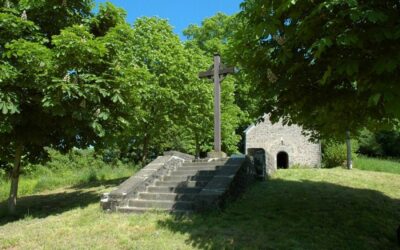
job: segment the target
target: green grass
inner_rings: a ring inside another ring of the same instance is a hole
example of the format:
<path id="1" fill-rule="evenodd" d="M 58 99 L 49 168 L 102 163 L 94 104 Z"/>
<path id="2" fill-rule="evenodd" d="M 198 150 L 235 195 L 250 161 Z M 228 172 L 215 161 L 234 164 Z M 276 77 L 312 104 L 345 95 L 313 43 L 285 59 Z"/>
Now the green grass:
<path id="1" fill-rule="evenodd" d="M 400 174 L 400 162 L 398 161 L 392 160 L 388 160 L 375 158 L 371 158 L 363 157 L 361 156 L 354 160 L 354 164 L 355 168 L 363 170 L 374 171 L 391 173 Z"/>
<path id="2" fill-rule="evenodd" d="M 34 173 L 27 176 L 24 175 L 20 176 L 19 191 L 19 196 L 25 196 L 62 187 L 89 183 L 99 181 L 104 181 L 116 179 L 132 175 L 137 170 L 133 166 L 121 165 L 115 168 L 108 165 L 95 168 L 69 169 L 65 168 L 58 171 L 54 170 L 50 170 L 47 168 L 43 167 L 34 172 Z M 9 193 L 10 185 L 9 181 L 1 180 L 0 178 L 0 200 L 3 200 L 7 198 Z"/>
<path id="3" fill-rule="evenodd" d="M 395 231 L 400 222 L 400 175 L 356 170 L 349 171 L 337 167 L 337 169 L 281 170 L 268 182 L 254 184 L 238 201 L 229 204 L 225 211 L 201 215 L 177 216 L 161 213 L 150 213 L 142 215 L 108 214 L 101 212 L 99 208 L 99 195 L 121 182 L 123 180 L 110 181 L 95 185 L 82 185 L 22 198 L 19 203 L 21 220 L 6 218 L 0 219 L 0 249 L 232 249 L 385 249 L 397 249 Z"/>

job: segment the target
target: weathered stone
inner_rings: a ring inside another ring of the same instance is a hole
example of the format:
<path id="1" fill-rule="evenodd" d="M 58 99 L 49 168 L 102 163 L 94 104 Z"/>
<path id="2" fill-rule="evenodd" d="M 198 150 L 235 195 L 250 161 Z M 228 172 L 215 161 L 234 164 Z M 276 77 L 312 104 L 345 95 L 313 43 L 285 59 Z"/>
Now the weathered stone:
<path id="1" fill-rule="evenodd" d="M 101 206 L 103 210 L 116 212 L 118 207 L 123 207 L 128 206 L 129 199 L 136 198 L 139 192 L 147 190 L 145 189 L 163 176 L 176 169 L 183 164 L 184 160 L 175 156 L 161 156 L 149 164 L 141 170 L 136 174 L 124 182 L 115 190 L 108 194 L 104 194 L 101 200 Z"/>
<path id="2" fill-rule="evenodd" d="M 221 152 L 212 151 L 207 153 L 207 158 L 212 159 L 217 159 L 226 158 L 227 156 L 227 154 L 221 151 Z"/>
<path id="3" fill-rule="evenodd" d="M 101 200 L 101 205 L 104 211 L 123 212 L 133 212 L 140 213 L 153 210 L 166 211 L 184 213 L 196 211 L 203 211 L 215 208 L 222 208 L 227 200 L 237 196 L 243 189 L 249 185 L 250 180 L 254 180 L 254 171 L 251 170 L 250 160 L 244 156 L 234 157 L 227 159 L 215 159 L 211 161 L 201 162 L 184 162 L 184 160 L 175 156 L 164 156 L 158 158 L 147 166 L 134 176 L 130 178 L 118 187 L 118 189 L 108 194 L 104 194 Z"/>
<path id="4" fill-rule="evenodd" d="M 217 172 L 213 178 L 195 198 L 195 210 L 199 212 L 215 209 L 220 209 L 224 208 L 226 201 L 234 199 L 238 197 L 255 179 L 255 170 L 249 158 L 244 156 L 230 158 Z"/>
<path id="5" fill-rule="evenodd" d="M 271 122 L 268 115 L 264 115 L 264 121 L 250 127 L 245 131 L 246 137 L 245 148 L 246 146 L 246 154 L 253 155 L 263 151 L 265 155 L 264 160 L 267 174 L 272 174 L 278 167 L 278 156 L 281 152 L 284 158 L 286 152 L 288 159 L 288 169 L 294 165 L 313 167 L 319 167 L 321 164 L 321 147 L 320 143 L 316 143 L 310 142 L 309 137 L 302 134 L 302 128 L 296 125 L 284 126 L 281 121 L 273 125 Z"/>
<path id="6" fill-rule="evenodd" d="M 176 156 L 180 158 L 185 160 L 185 162 L 190 162 L 196 159 L 195 158 L 195 157 L 191 155 L 183 153 L 176 151 L 166 151 L 165 153 L 164 151 L 164 156 Z"/>

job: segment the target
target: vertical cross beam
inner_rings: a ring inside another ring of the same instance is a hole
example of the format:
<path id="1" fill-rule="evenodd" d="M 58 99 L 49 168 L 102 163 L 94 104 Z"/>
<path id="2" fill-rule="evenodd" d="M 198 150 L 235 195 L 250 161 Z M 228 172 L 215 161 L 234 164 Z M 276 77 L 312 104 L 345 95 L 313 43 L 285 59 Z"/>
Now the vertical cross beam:
<path id="1" fill-rule="evenodd" d="M 221 59 L 219 54 L 215 54 L 214 57 L 214 151 L 217 152 L 221 152 L 221 92 L 220 71 Z"/>
<path id="2" fill-rule="evenodd" d="M 221 146 L 221 87 L 221 82 L 228 74 L 232 74 L 236 71 L 234 67 L 225 67 L 221 62 L 221 58 L 219 54 L 214 54 L 214 64 L 210 70 L 205 72 L 200 72 L 199 75 L 200 78 L 212 78 L 214 81 L 214 152 L 218 153 L 222 153 Z"/>

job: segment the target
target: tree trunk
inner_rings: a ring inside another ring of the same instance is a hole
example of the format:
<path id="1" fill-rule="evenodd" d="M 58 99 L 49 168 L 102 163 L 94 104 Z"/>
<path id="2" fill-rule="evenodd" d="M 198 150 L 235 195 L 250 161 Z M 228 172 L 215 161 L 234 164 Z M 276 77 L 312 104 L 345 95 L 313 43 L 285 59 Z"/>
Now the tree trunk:
<path id="1" fill-rule="evenodd" d="M 196 148 L 195 157 L 196 159 L 200 159 L 200 141 L 199 143 L 198 135 L 196 135 L 195 138 L 195 142 Z"/>
<path id="2" fill-rule="evenodd" d="M 347 154 L 347 167 L 350 171 L 351 170 L 353 166 L 352 161 L 352 151 L 351 146 L 350 131 L 347 131 L 346 134 L 346 138 Z"/>
<path id="3" fill-rule="evenodd" d="M 17 144 L 15 153 L 14 164 L 11 176 L 11 182 L 10 193 L 8 203 L 9 214 L 15 214 L 16 212 L 16 205 L 17 201 L 18 189 L 19 180 L 21 164 L 21 160 L 23 148 L 22 144 Z"/>
<path id="4" fill-rule="evenodd" d="M 145 135 L 143 143 L 143 150 L 141 159 L 141 163 L 144 164 L 145 164 L 148 156 L 149 150 L 149 143 L 150 139 L 148 135 Z"/>

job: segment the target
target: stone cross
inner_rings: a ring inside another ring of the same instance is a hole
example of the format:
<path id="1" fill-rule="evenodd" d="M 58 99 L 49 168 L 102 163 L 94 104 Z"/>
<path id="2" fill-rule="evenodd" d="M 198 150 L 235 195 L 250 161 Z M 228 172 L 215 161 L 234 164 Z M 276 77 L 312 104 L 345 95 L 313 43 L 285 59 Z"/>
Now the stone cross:
<path id="1" fill-rule="evenodd" d="M 214 151 L 218 153 L 222 152 L 221 147 L 221 83 L 224 78 L 229 74 L 235 73 L 235 67 L 225 67 L 221 62 L 221 58 L 219 54 L 214 54 L 214 64 L 208 71 L 199 73 L 199 78 L 206 78 L 214 80 Z"/>

